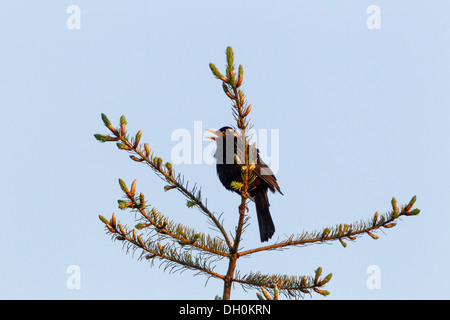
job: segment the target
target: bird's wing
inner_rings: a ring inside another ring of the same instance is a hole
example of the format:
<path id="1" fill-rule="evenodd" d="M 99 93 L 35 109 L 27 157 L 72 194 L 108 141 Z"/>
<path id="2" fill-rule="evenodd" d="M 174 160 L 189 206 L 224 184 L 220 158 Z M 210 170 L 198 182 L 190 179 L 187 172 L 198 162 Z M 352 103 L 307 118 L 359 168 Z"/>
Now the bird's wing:
<path id="1" fill-rule="evenodd" d="M 269 186 L 272 192 L 275 192 L 275 188 L 280 194 L 284 194 L 281 191 L 276 178 L 273 172 L 272 171 L 258 156 L 258 158 L 256 166 L 254 170 L 257 176 L 264 180 Z"/>

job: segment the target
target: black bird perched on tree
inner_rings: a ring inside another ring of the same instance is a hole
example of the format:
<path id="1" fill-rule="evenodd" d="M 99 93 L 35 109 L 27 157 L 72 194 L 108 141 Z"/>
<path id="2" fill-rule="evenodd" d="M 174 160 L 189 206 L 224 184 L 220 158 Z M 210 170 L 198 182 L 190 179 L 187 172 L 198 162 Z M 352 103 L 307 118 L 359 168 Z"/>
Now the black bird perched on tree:
<path id="1" fill-rule="evenodd" d="M 267 193 L 268 189 L 274 193 L 275 189 L 282 194 L 272 170 L 259 158 L 259 150 L 256 149 L 256 161 L 253 171 L 255 175 L 254 179 L 250 181 L 248 188 L 250 195 L 255 202 L 261 242 L 267 241 L 271 238 L 275 231 L 275 227 L 269 211 L 269 203 Z M 234 181 L 242 183 L 242 167 L 244 160 L 240 161 L 237 155 L 238 147 L 238 138 L 240 138 L 231 127 L 226 126 L 216 131 L 207 129 L 217 136 L 208 138 L 215 140 L 217 144 L 217 148 L 215 156 L 217 162 L 216 167 L 220 181 L 227 190 L 234 191 L 240 194 L 240 191 L 232 188 L 231 183 Z M 250 160 L 253 156 L 249 154 Z"/>

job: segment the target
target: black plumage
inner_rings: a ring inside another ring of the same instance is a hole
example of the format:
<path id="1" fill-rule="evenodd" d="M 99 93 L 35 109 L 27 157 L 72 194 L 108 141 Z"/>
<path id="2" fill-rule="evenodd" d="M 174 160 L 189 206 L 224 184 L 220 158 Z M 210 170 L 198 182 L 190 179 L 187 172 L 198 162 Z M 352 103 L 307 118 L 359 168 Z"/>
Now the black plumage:
<path id="1" fill-rule="evenodd" d="M 260 238 L 261 242 L 268 241 L 273 235 L 275 231 L 275 227 L 270 213 L 267 192 L 269 190 L 274 193 L 276 190 L 282 194 L 275 177 L 270 168 L 260 159 L 258 150 L 256 148 L 256 163 L 253 171 L 256 175 L 255 179 L 249 184 L 249 192 L 255 203 L 260 234 Z M 240 138 L 231 127 L 226 126 L 216 131 L 212 130 L 208 130 L 216 135 L 216 137 L 209 137 L 217 142 L 217 149 L 215 155 L 217 173 L 220 181 L 227 190 L 234 191 L 240 194 L 240 191 L 234 189 L 230 186 L 233 181 L 242 182 L 242 165 L 244 158 L 239 162 L 237 157 L 238 143 L 242 143 Z M 249 155 L 250 159 L 253 156 Z"/>

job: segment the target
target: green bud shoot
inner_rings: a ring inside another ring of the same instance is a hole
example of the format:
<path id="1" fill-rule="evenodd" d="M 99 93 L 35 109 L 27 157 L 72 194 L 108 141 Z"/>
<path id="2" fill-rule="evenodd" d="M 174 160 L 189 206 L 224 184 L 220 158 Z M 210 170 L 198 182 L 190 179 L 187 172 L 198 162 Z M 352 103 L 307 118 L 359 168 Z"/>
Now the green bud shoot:
<path id="1" fill-rule="evenodd" d="M 101 115 L 101 116 L 105 126 L 109 128 L 110 126 L 111 128 L 111 123 L 107 117 L 103 112 Z"/>

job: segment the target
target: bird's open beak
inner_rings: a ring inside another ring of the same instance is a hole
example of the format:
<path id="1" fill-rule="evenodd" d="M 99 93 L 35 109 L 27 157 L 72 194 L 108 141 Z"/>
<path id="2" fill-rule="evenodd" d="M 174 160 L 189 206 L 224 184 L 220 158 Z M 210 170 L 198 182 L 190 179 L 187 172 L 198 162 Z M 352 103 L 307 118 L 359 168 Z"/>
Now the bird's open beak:
<path id="1" fill-rule="evenodd" d="M 214 140 L 218 138 L 217 137 L 221 136 L 220 135 L 220 132 L 210 129 L 205 130 L 208 131 L 214 134 L 215 135 L 217 136 L 210 137 L 206 137 L 206 138 Z"/>

